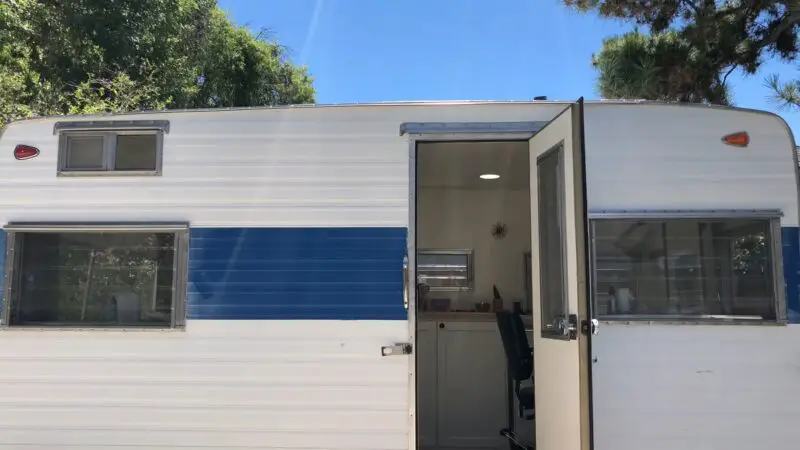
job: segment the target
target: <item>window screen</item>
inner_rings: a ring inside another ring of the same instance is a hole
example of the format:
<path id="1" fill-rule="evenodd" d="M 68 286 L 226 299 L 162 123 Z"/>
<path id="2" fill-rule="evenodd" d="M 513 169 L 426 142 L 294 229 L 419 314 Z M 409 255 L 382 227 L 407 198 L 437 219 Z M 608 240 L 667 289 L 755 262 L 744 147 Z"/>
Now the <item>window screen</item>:
<path id="1" fill-rule="evenodd" d="M 175 300 L 173 288 L 175 277 L 176 237 L 174 233 L 107 233 L 44 232 L 38 233 L 20 233 L 14 238 L 20 241 L 21 252 L 18 269 L 18 284 L 10 316 L 10 325 L 27 325 L 143 326 L 170 327 Z"/>
<path id="2" fill-rule="evenodd" d="M 776 294 L 771 224 L 770 219 L 747 219 L 709 220 L 687 219 L 652 220 L 622 220 L 602 219 L 594 221 L 595 259 L 594 263 L 595 299 L 599 315 L 660 317 L 679 316 L 712 316 L 719 315 L 761 319 L 775 319 Z"/>
<path id="3" fill-rule="evenodd" d="M 147 134 L 139 135 L 125 134 L 116 136 L 115 157 L 115 170 L 133 170 L 152 171 L 157 169 L 157 158 L 158 136 L 155 134 Z"/>
<path id="4" fill-rule="evenodd" d="M 104 140 L 102 136 L 72 136 L 67 139 L 65 168 L 72 170 L 97 170 L 104 168 Z"/>

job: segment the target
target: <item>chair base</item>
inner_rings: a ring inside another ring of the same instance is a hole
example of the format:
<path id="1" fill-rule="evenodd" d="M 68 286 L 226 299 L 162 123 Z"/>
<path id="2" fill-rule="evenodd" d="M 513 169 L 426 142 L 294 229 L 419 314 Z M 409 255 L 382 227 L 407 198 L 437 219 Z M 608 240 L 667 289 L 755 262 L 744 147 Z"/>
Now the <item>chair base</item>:
<path id="1" fill-rule="evenodd" d="M 508 429 L 501 429 L 500 434 L 510 441 L 513 447 L 519 450 L 535 450 L 535 444 L 528 442 L 520 437 L 517 433 Z"/>

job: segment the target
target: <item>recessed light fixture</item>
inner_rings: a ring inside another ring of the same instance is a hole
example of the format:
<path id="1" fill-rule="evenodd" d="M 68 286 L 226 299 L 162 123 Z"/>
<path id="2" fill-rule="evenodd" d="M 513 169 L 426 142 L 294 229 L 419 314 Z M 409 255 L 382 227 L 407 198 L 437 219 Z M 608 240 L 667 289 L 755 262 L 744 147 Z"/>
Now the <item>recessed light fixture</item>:
<path id="1" fill-rule="evenodd" d="M 479 177 L 484 180 L 492 180 L 499 179 L 500 177 L 500 175 L 491 173 L 487 173 L 485 174 L 481 174 Z"/>

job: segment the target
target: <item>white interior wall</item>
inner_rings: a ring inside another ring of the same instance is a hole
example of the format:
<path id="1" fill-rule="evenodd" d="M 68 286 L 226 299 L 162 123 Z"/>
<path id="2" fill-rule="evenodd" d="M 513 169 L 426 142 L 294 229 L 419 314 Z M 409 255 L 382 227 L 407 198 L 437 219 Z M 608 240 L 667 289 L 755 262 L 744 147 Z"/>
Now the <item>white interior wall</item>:
<path id="1" fill-rule="evenodd" d="M 524 301 L 524 253 L 531 250 L 529 190 L 493 189 L 420 188 L 418 192 L 418 221 L 417 232 L 419 249 L 472 249 L 474 253 L 474 288 L 472 292 L 430 292 L 428 298 L 451 298 L 451 309 L 472 309 L 475 303 L 482 300 L 491 301 L 493 297 L 492 286 L 496 284 L 509 309 L 514 301 Z M 499 221 L 507 225 L 507 234 L 504 239 L 495 239 L 491 233 L 493 225 Z"/>

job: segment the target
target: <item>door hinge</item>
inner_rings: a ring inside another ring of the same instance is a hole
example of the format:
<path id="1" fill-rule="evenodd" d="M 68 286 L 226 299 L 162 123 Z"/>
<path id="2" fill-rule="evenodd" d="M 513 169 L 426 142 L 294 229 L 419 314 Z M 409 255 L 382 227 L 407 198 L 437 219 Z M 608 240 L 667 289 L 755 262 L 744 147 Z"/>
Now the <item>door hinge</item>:
<path id="1" fill-rule="evenodd" d="M 412 345 L 409 343 L 398 343 L 393 345 L 387 346 L 383 346 L 381 349 L 382 356 L 389 356 L 408 355 L 412 354 Z"/>

